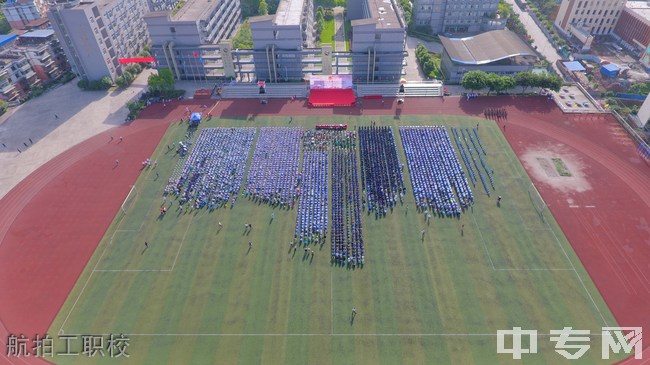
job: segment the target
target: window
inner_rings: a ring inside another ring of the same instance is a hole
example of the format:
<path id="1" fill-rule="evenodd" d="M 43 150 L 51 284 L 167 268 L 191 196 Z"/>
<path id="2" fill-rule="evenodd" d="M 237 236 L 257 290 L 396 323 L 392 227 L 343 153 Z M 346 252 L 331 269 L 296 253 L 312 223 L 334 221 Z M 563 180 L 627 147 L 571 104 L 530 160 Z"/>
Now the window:
<path id="1" fill-rule="evenodd" d="M 381 40 L 381 34 L 375 34 L 375 40 Z"/>
<path id="2" fill-rule="evenodd" d="M 176 33 L 176 31 L 175 27 L 170 27 L 170 32 L 172 33 Z"/>

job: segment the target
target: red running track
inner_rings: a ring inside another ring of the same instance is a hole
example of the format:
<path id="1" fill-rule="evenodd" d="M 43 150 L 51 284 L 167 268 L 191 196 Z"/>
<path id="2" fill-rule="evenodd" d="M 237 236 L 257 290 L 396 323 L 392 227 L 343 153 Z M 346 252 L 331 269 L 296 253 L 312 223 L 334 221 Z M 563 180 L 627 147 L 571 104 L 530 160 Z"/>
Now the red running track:
<path id="1" fill-rule="evenodd" d="M 486 107 L 505 107 L 508 112 L 506 137 L 519 157 L 528 147 L 542 146 L 546 143 L 563 145 L 582 158 L 592 190 L 570 196 L 576 206 L 595 205 L 598 209 L 576 209 L 568 207 L 566 195 L 539 181 L 537 186 L 620 325 L 650 327 L 650 283 L 650 229 L 644 219 L 650 220 L 650 168 L 638 159 L 633 145 L 611 117 L 599 115 L 579 116 L 566 115 L 544 98 L 524 98 L 496 97 L 468 100 L 453 98 L 407 98 L 406 103 L 398 106 L 394 100 L 363 100 L 359 108 L 307 109 L 305 99 L 297 101 L 270 99 L 268 105 L 260 105 L 258 100 L 222 100 L 216 107 L 208 106 L 213 116 L 232 116 L 279 115 L 292 116 L 331 115 L 333 122 L 343 122 L 347 115 L 394 115 L 408 122 L 407 114 L 455 114 L 479 116 Z M 150 156 L 171 122 L 180 120 L 187 104 L 194 110 L 206 101 L 169 103 L 165 109 L 159 104 L 148 108 L 136 122 L 103 133 L 71 148 L 38 169 L 8 193 L 0 202 L 0 289 L 2 296 L 0 302 L 0 364 L 36 364 L 45 362 L 35 358 L 7 358 L 6 349 L 7 334 L 24 334 L 29 337 L 46 332 L 139 174 L 142 160 Z M 650 361 L 650 353 L 645 353 L 645 361 Z M 116 158 L 120 160 L 119 166 L 114 168 Z M 120 135 L 125 138 L 118 144 Z"/>

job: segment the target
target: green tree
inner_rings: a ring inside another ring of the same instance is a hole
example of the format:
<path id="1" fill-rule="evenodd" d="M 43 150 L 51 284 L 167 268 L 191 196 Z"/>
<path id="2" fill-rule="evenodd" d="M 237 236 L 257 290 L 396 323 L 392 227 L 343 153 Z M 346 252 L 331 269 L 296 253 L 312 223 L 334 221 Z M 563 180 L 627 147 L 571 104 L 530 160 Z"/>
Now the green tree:
<path id="1" fill-rule="evenodd" d="M 541 75 L 537 77 L 537 83 L 532 86 L 549 89 L 555 91 L 559 91 L 563 84 L 562 79 L 555 75 Z"/>
<path id="2" fill-rule="evenodd" d="M 115 83 L 116 84 L 118 88 L 122 89 L 128 86 L 124 77 L 125 76 L 120 76 L 116 78 Z"/>
<path id="3" fill-rule="evenodd" d="M 11 32 L 12 30 L 11 26 L 10 25 L 6 19 L 3 12 L 1 10 L 0 12 L 0 34 L 7 34 Z M 1 1 L 1 3 L 4 3 L 4 1 Z"/>
<path id="4" fill-rule="evenodd" d="M 650 92 L 650 84 L 646 83 L 638 83 L 631 85 L 631 86 L 628 91 L 628 93 L 632 94 L 645 96 L 649 94 Z"/>
<path id="5" fill-rule="evenodd" d="M 515 75 L 515 79 L 516 85 L 522 87 L 523 89 L 523 93 L 525 93 L 527 88 L 536 86 L 538 82 L 538 78 L 536 74 L 535 74 L 531 72 L 528 71 L 524 72 L 520 72 Z"/>
<path id="6" fill-rule="evenodd" d="M 8 102 L 1 100 L 0 101 L 0 115 L 4 114 L 7 110 L 9 105 Z"/>
<path id="7" fill-rule="evenodd" d="M 269 11 L 267 2 L 265 1 L 267 0 L 261 0 L 259 5 L 258 8 L 258 14 L 261 15 L 268 15 Z"/>
<path id="8" fill-rule="evenodd" d="M 500 84 L 502 84 L 502 80 L 500 76 L 494 73 L 488 73 L 486 76 L 486 86 L 488 89 L 488 95 L 493 91 L 498 91 L 502 89 L 504 87 Z"/>
<path id="9" fill-rule="evenodd" d="M 252 34 L 250 24 L 247 19 L 240 27 L 238 32 L 233 39 L 233 49 L 252 49 L 253 47 Z"/>
<path id="10" fill-rule="evenodd" d="M 498 12 L 501 16 L 502 18 L 507 19 L 512 13 L 512 8 L 503 0 L 501 0 L 498 5 Z"/>
<path id="11" fill-rule="evenodd" d="M 461 85 L 466 89 L 473 91 L 483 89 L 487 87 L 487 78 L 488 74 L 483 71 L 477 70 L 471 71 L 465 73 L 461 81 Z"/>
<path id="12" fill-rule="evenodd" d="M 173 90 L 175 85 L 175 81 L 172 73 L 170 69 L 160 69 L 157 74 L 151 74 L 148 79 L 148 86 L 151 92 L 162 92 L 169 91 Z"/>

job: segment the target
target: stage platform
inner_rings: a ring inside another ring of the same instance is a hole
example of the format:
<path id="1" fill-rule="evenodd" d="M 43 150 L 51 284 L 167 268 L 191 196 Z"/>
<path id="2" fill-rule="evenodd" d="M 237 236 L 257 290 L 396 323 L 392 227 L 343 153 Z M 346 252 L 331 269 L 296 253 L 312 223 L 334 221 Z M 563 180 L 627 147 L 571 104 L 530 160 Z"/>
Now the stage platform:
<path id="1" fill-rule="evenodd" d="M 311 89 L 310 93 L 308 106 L 312 107 L 352 107 L 356 105 L 356 97 L 353 89 Z"/>

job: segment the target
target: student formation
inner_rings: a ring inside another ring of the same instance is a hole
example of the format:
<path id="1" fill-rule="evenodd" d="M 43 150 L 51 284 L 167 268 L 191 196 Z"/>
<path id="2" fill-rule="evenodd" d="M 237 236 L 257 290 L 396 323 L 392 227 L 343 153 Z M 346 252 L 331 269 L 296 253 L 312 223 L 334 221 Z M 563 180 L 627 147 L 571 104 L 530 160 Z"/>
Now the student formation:
<path id="1" fill-rule="evenodd" d="M 456 155 L 446 128 L 425 126 L 400 127 L 399 132 L 406 157 L 406 161 L 400 161 L 393 129 L 389 127 L 379 127 L 374 124 L 353 130 L 306 130 L 300 127 L 228 128 L 204 128 L 193 145 L 189 139 L 182 145 L 190 147 L 190 153 L 180 158 L 165 188 L 165 200 L 176 200 L 180 209 L 205 209 L 234 208 L 238 196 L 280 210 L 298 209 L 292 247 L 323 246 L 328 240 L 329 227 L 332 264 L 354 269 L 365 265 L 365 251 L 362 227 L 362 212 L 379 220 L 404 204 L 403 199 L 406 192 L 403 175 L 407 166 L 418 211 L 443 217 L 459 218 L 462 211 L 473 204 L 474 198 L 465 173 Z M 258 139 L 250 156 L 256 134 Z"/>

